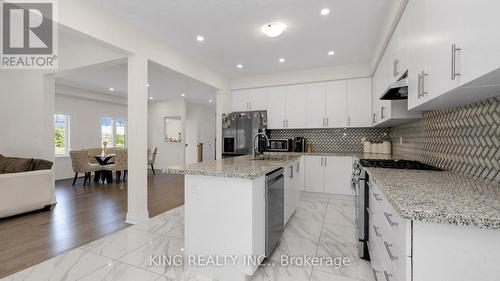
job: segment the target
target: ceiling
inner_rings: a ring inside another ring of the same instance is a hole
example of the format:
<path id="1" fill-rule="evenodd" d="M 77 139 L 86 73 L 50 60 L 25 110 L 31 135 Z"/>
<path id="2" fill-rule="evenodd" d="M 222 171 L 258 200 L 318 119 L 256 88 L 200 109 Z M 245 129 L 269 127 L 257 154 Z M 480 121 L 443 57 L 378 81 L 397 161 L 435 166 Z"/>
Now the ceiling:
<path id="1" fill-rule="evenodd" d="M 184 98 L 190 102 L 206 105 L 215 105 L 216 93 L 212 87 L 174 71 L 154 63 L 150 62 L 148 67 L 149 81 L 149 96 L 153 97 L 153 101 L 177 100 Z M 106 94 L 127 97 L 127 63 L 122 64 L 90 67 L 84 68 L 61 75 L 56 78 L 56 84 L 89 90 L 95 92 Z M 180 96 L 183 92 L 186 96 L 184 97 Z M 113 87 L 114 91 L 108 89 Z M 212 99 L 212 103 L 208 102 Z"/>
<path id="2" fill-rule="evenodd" d="M 237 77 L 303 69 L 370 62 L 390 6 L 394 0 L 217 0 L 150 0 L 146 2 L 134 0 L 87 0 L 118 17 L 123 18 L 143 31 L 167 43 L 181 52 L 218 71 L 232 78 Z M 266 37 L 260 30 L 261 26 L 270 21 L 281 21 L 288 26 L 284 34 L 276 38 Z M 326 17 L 320 14 L 321 9 L 326 7 L 332 11 Z M 201 35 L 206 39 L 202 42 L 196 41 L 197 35 Z M 335 56 L 328 56 L 328 50 L 335 50 Z M 287 60 L 283 63 L 277 61 L 282 57 Z M 243 68 L 237 69 L 236 64 L 242 64 Z"/>

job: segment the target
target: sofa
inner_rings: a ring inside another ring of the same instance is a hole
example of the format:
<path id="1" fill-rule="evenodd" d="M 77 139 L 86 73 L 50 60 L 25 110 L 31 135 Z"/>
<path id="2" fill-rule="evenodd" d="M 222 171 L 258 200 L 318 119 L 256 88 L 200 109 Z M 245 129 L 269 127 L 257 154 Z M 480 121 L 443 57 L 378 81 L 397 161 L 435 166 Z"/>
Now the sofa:
<path id="1" fill-rule="evenodd" d="M 54 174 L 52 170 L 53 163 L 49 161 L 38 159 L 23 158 L 5 157 L 0 154 L 0 218 L 3 218 L 36 210 L 43 209 L 49 209 L 56 203 L 55 194 Z"/>

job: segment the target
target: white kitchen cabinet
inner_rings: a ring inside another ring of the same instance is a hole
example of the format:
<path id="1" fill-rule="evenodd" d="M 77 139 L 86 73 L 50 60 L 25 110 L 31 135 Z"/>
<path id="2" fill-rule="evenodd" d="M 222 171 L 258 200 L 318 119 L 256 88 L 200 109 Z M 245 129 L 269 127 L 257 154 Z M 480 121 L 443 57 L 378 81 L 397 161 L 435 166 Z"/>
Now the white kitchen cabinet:
<path id="1" fill-rule="evenodd" d="M 242 111 L 250 111 L 263 110 L 267 110 L 267 88 L 257 88 L 253 89 L 249 89 L 239 90 L 233 91 L 232 96 L 232 108 L 233 112 Z"/>
<path id="2" fill-rule="evenodd" d="M 284 224 L 286 225 L 298 206 L 300 198 L 300 194 L 301 188 L 300 184 L 301 172 L 300 161 L 298 160 L 286 166 L 284 174 L 285 178 L 284 203 Z"/>
<path id="3" fill-rule="evenodd" d="M 305 191 L 314 192 L 323 192 L 324 174 L 323 161 L 324 161 L 322 156 L 305 156 L 305 185 Z"/>
<path id="4" fill-rule="evenodd" d="M 306 91 L 307 95 L 306 102 L 306 128 L 322 128 L 326 127 L 326 112 L 325 114 L 326 106 L 325 100 L 326 86 L 326 82 L 321 82 L 319 83 L 310 83 L 306 85 Z"/>
<path id="5" fill-rule="evenodd" d="M 371 103 L 372 89 L 372 78 L 364 78 L 360 79 L 352 79 L 347 81 L 347 127 L 371 127 L 371 117 L 372 107 Z"/>
<path id="6" fill-rule="evenodd" d="M 324 164 L 324 193 L 336 194 L 341 195 L 352 195 L 351 183 L 352 165 L 352 157 L 345 157 L 329 156 L 325 157 Z"/>
<path id="7" fill-rule="evenodd" d="M 500 66 L 500 36 L 495 36 L 500 22 L 497 12 L 500 8 L 500 2 L 484 0 L 477 1 L 457 0 L 448 0 L 436 1 L 428 0 L 416 1 L 410 0 L 405 11 L 409 19 L 409 31 L 408 35 L 409 49 L 409 109 L 422 110 L 462 105 L 497 95 L 500 88 L 499 78 Z"/>
<path id="8" fill-rule="evenodd" d="M 286 128 L 285 124 L 286 114 L 286 87 L 282 86 L 277 87 L 272 87 L 268 88 L 268 110 L 267 114 L 268 122 L 268 129 L 281 129 Z"/>
<path id="9" fill-rule="evenodd" d="M 326 127 L 332 128 L 347 127 L 347 80 L 340 80 L 338 81 L 330 81 L 326 83 L 326 96 L 325 100 L 326 110 Z"/>
<path id="10" fill-rule="evenodd" d="M 285 122 L 286 128 L 305 128 L 306 118 L 306 84 L 298 84 L 294 85 L 287 86 L 286 91 L 286 120 Z"/>
<path id="11" fill-rule="evenodd" d="M 305 190 L 311 192 L 316 192 L 343 195 L 352 195 L 350 181 L 351 183 L 352 165 L 352 157 L 336 156 L 305 156 Z"/>

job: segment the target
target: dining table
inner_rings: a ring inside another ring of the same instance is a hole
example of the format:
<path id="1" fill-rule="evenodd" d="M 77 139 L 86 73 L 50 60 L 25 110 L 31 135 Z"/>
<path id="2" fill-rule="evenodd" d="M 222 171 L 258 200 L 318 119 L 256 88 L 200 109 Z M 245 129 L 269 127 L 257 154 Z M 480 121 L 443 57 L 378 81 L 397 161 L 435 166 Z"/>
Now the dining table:
<path id="1" fill-rule="evenodd" d="M 93 181 L 97 183 L 98 183 L 101 179 L 103 183 L 107 182 L 108 183 L 112 183 L 113 181 L 112 171 L 100 170 L 102 171 L 97 171 Z M 115 154 L 111 154 L 103 153 L 94 156 L 97 162 L 102 166 L 109 165 L 109 164 L 113 164 L 115 163 L 110 160 L 115 156 Z"/>

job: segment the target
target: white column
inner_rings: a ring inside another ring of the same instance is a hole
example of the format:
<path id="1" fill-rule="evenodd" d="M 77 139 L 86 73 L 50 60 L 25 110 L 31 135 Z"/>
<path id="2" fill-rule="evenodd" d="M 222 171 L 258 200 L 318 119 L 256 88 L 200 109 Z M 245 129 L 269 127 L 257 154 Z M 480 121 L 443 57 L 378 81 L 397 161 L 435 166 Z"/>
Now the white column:
<path id="1" fill-rule="evenodd" d="M 146 57 L 137 55 L 133 55 L 128 58 L 128 156 L 128 208 L 126 218 L 126 223 L 135 224 L 146 220 L 149 218 L 147 202 L 147 157 L 148 113 L 148 91 L 147 87 L 148 79 L 148 61 Z"/>
<path id="2" fill-rule="evenodd" d="M 222 159 L 222 114 L 231 112 L 231 94 L 230 90 L 218 90 L 217 93 L 216 116 L 216 149 L 217 153 L 216 155 L 216 159 Z"/>

